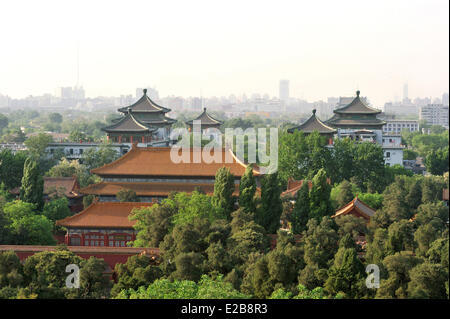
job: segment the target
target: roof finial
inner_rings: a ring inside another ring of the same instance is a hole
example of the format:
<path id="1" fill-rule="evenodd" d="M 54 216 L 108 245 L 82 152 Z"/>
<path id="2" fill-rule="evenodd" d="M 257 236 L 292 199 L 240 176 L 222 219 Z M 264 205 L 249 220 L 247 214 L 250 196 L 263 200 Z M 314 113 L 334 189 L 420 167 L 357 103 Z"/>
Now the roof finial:
<path id="1" fill-rule="evenodd" d="M 313 109 L 312 112 L 314 116 L 316 113 L 316 109 Z"/>
<path id="2" fill-rule="evenodd" d="M 147 93 L 147 89 L 145 87 L 143 90 L 144 95 L 148 94 Z"/>
<path id="3" fill-rule="evenodd" d="M 358 98 L 360 95 L 360 91 L 358 90 L 356 92 Z"/>
<path id="4" fill-rule="evenodd" d="M 206 112 L 206 107 L 205 108 L 204 106 L 203 111 Z"/>

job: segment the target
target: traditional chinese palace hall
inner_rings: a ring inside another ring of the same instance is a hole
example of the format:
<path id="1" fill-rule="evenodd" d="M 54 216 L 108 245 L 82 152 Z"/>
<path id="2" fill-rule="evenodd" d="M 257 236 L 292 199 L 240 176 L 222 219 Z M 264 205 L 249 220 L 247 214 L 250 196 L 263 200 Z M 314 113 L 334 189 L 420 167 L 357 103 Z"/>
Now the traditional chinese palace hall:
<path id="1" fill-rule="evenodd" d="M 195 190 L 200 190 L 209 195 L 213 195 L 215 176 L 216 172 L 223 167 L 228 168 L 235 178 L 235 190 L 234 195 L 238 195 L 240 178 L 244 173 L 247 165 L 240 161 L 231 150 L 222 149 L 210 151 L 211 159 L 203 158 L 202 149 L 189 148 L 186 159 L 177 163 L 171 159 L 172 147 L 140 147 L 133 145 L 131 150 L 116 161 L 90 171 L 102 178 L 100 183 L 94 184 L 80 190 L 81 194 L 98 196 L 99 201 L 116 201 L 116 194 L 121 190 L 127 189 L 135 192 L 142 202 L 156 202 L 168 197 L 171 192 L 184 192 L 191 193 Z M 259 176 L 258 171 L 254 169 L 254 175 Z"/>

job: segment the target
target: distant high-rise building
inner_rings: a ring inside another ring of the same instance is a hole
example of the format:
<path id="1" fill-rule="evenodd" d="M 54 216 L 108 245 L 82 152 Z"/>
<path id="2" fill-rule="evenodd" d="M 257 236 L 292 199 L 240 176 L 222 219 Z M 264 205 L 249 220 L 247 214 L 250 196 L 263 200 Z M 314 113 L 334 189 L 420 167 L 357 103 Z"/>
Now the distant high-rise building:
<path id="1" fill-rule="evenodd" d="M 287 103 L 289 99 L 289 80 L 280 80 L 279 85 L 279 98 L 282 102 Z"/>
<path id="2" fill-rule="evenodd" d="M 449 104 L 449 94 L 447 93 L 443 93 L 442 98 L 442 103 L 444 106 L 448 106 Z"/>
<path id="3" fill-rule="evenodd" d="M 408 85 L 406 82 L 403 86 L 403 100 L 407 100 L 408 98 Z"/>
<path id="4" fill-rule="evenodd" d="M 449 105 L 445 106 L 442 104 L 429 104 L 420 108 L 419 119 L 426 121 L 427 124 L 432 125 L 440 125 L 448 129 L 449 127 Z"/>
<path id="5" fill-rule="evenodd" d="M 73 98 L 73 94 L 72 87 L 58 87 L 55 91 L 55 96 L 58 98 L 66 99 L 70 99 Z"/>

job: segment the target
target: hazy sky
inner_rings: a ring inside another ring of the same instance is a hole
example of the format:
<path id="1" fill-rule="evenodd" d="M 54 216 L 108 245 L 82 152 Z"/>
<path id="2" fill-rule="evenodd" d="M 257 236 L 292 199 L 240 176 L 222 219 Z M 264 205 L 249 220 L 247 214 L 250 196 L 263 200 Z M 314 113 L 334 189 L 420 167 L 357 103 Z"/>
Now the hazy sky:
<path id="1" fill-rule="evenodd" d="M 53 93 L 57 86 L 74 86 L 77 80 L 77 48 L 79 44 L 80 82 L 85 88 L 87 96 L 133 94 L 136 87 L 155 86 L 161 95 L 202 96 L 258 93 L 278 96 L 278 83 L 280 79 L 289 79 L 291 96 L 310 100 L 325 99 L 329 96 L 350 96 L 357 88 L 376 105 L 401 96 L 403 83 L 408 82 L 410 97 L 423 96 L 441 96 L 449 88 L 449 0 L 408 0 L 256 1 L 235 0 L 219 1 L 111 1 L 0 1 L 0 92 L 18 98 L 31 94 Z"/>

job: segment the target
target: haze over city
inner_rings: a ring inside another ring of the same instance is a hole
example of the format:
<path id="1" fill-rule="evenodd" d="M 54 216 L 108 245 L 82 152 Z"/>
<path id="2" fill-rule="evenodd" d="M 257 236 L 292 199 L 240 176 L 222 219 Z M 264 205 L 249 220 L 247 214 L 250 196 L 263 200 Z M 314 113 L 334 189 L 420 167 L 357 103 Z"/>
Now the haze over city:
<path id="1" fill-rule="evenodd" d="M 120 95 L 134 93 L 135 88 L 147 85 L 156 87 L 161 95 L 200 96 L 222 96 L 258 93 L 277 96 L 279 79 L 290 79 L 290 96 L 312 100 L 322 99 L 328 96 L 353 95 L 356 89 L 361 89 L 374 105 L 382 105 L 385 101 L 401 97 L 403 83 L 408 83 L 410 96 L 439 96 L 448 91 L 448 1 L 346 1 L 293 2 L 229 1 L 222 3 L 206 1 L 130 1 L 118 3 L 102 1 L 38 1 L 8 1 L 1 4 L 2 49 L 0 53 L 0 92 L 16 98 L 53 92 L 57 86 L 73 86 L 78 81 L 85 88 L 87 97 Z M 79 64 L 79 76 L 77 72 L 77 60 Z"/>

